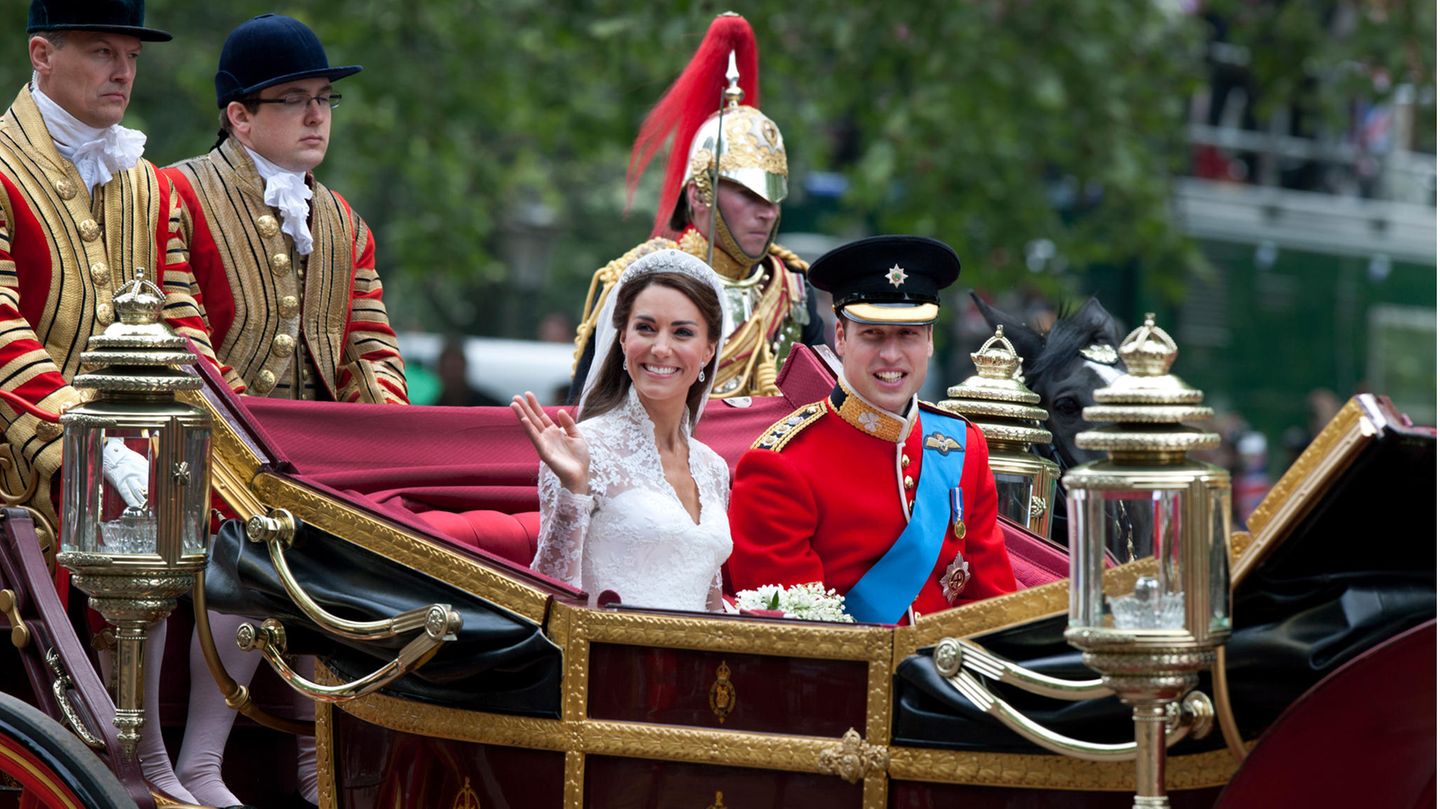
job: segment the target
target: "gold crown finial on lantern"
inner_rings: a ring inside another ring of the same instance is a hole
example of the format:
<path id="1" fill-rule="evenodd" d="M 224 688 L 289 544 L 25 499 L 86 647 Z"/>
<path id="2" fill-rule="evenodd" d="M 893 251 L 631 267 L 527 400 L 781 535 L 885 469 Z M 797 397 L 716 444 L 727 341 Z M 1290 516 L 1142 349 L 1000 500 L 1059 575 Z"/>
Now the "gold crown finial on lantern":
<path id="1" fill-rule="evenodd" d="M 1041 397 L 1029 389 L 1017 374 L 1023 361 L 1003 332 L 1003 326 L 996 326 L 996 332 L 971 357 L 978 373 L 947 390 L 947 399 L 939 403 L 938 407 L 964 416 L 976 424 L 992 444 L 998 442 L 1016 444 L 1048 443 L 1053 436 L 1039 425 L 1048 417 L 1046 411 L 1037 407 Z"/>
<path id="2" fill-rule="evenodd" d="M 984 378 L 1002 380 L 1015 378 L 1023 360 L 1015 350 L 1013 345 L 1003 334 L 1004 325 L 997 325 L 995 334 L 984 343 L 979 350 L 970 356 L 980 376 Z"/>
<path id="3" fill-rule="evenodd" d="M 1133 375 L 1154 377 L 1167 375 L 1178 354 L 1178 346 L 1167 332 L 1155 325 L 1155 315 L 1147 312 L 1144 324 L 1130 333 L 1122 343 L 1119 352 L 1125 362 L 1128 372 Z"/>
<path id="4" fill-rule="evenodd" d="M 1145 324 L 1131 332 L 1119 350 L 1128 372 L 1109 385 L 1094 392 L 1095 405 L 1084 408 L 1083 417 L 1087 422 L 1112 424 L 1080 433 L 1075 440 L 1080 448 L 1109 451 L 1112 457 L 1147 458 L 1154 462 L 1167 463 L 1183 460 L 1187 451 L 1213 448 L 1219 444 L 1219 434 L 1186 427 L 1185 423 L 1202 422 L 1213 418 L 1213 409 L 1203 405 L 1203 393 L 1168 372 L 1178 355 L 1177 343 L 1156 324 L 1153 314 L 1147 314 Z"/>
<path id="5" fill-rule="evenodd" d="M 136 268 L 134 278 L 121 286 L 117 291 L 112 300 L 117 321 L 129 325 L 147 325 L 160 322 L 164 304 L 164 293 L 156 284 L 144 278 L 143 268 Z"/>

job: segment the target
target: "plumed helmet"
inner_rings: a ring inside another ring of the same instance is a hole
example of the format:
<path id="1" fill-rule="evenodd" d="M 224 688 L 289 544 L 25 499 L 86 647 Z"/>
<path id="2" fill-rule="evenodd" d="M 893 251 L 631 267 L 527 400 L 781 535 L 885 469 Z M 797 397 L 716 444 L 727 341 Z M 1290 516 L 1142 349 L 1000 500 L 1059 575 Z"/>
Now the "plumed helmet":
<path id="1" fill-rule="evenodd" d="M 654 226 L 655 235 L 674 235 L 670 219 L 684 187 L 693 180 L 707 194 L 718 144 L 720 157 L 719 177 L 737 183 L 773 203 L 780 203 L 787 195 L 788 165 L 781 130 L 759 110 L 758 54 L 753 29 L 743 17 L 728 11 L 715 19 L 688 65 L 647 116 L 633 147 L 626 183 L 631 196 L 651 159 L 668 140 L 672 143 Z M 732 66 L 738 78 L 726 77 Z"/>
<path id="2" fill-rule="evenodd" d="M 237 101 L 265 88 L 289 81 L 320 77 L 334 81 L 359 72 L 363 67 L 356 65 L 332 67 L 318 38 L 310 28 L 298 20 L 286 16 L 268 13 L 253 18 L 238 26 L 229 34 L 223 46 L 215 79 L 217 106 L 223 110 L 231 101 Z"/>

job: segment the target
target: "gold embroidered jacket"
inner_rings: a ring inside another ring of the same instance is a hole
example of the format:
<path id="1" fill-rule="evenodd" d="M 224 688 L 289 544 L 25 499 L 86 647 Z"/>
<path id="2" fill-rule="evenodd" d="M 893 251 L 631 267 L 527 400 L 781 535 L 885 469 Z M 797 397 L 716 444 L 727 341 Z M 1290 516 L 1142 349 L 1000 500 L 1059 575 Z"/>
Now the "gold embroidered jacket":
<path id="1" fill-rule="evenodd" d="M 809 265 L 791 251 L 773 244 L 765 261 L 754 268 L 738 268 L 721 250 L 714 251 L 717 268 L 727 292 L 725 304 L 731 311 L 734 328 L 720 350 L 720 362 L 711 398 L 765 395 L 777 395 L 776 373 L 794 341 L 819 342 L 824 340 L 804 278 Z M 576 337 L 575 361 L 570 399 L 576 400 L 588 371 L 592 338 L 600 310 L 624 270 L 641 257 L 662 249 L 680 249 L 704 261 L 707 257 L 708 240 L 691 226 L 682 233 L 679 242 L 657 237 L 635 247 L 594 274 Z"/>
<path id="2" fill-rule="evenodd" d="M 183 201 L 183 226 L 200 301 L 231 385 L 250 394 L 282 398 L 316 398 L 373 403 L 408 403 L 404 366 L 388 317 L 375 264 L 372 233 L 348 202 L 310 176 L 313 252 L 305 258 L 296 251 L 292 238 L 281 231 L 278 212 L 263 201 L 264 184 L 245 148 L 229 137 L 213 151 L 163 170 Z"/>
<path id="3" fill-rule="evenodd" d="M 174 331 L 195 341 L 203 354 L 211 351 L 208 333 L 191 291 L 193 283 L 180 230 L 180 207 L 167 180 L 144 159 L 89 193 L 74 164 L 58 153 L 27 85 L 0 119 L 0 388 L 43 410 L 56 414 L 79 402 L 82 395 L 70 385 L 90 337 L 113 321 L 112 295 L 139 268 L 166 291 L 165 320 Z M 0 399 L 5 440 L 0 447 L 0 487 L 6 504 L 30 506 L 54 528 L 49 481 L 61 467 L 61 428 Z"/>

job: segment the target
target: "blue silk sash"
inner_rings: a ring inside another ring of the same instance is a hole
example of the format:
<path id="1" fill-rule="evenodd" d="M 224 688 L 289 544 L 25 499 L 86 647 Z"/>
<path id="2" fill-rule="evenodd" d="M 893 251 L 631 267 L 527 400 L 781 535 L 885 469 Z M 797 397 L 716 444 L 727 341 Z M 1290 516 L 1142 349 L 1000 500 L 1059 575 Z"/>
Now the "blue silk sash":
<path id="1" fill-rule="evenodd" d="M 920 415 L 920 425 L 925 442 L 913 510 L 906 528 L 890 548 L 845 595 L 845 609 L 857 622 L 897 623 L 915 599 L 933 570 L 950 527 L 950 489 L 959 485 L 964 467 L 967 426 L 963 420 L 922 411 Z M 941 438 L 939 442 L 929 440 L 938 433 Z M 949 448 L 943 451 L 936 447 L 936 442 Z"/>

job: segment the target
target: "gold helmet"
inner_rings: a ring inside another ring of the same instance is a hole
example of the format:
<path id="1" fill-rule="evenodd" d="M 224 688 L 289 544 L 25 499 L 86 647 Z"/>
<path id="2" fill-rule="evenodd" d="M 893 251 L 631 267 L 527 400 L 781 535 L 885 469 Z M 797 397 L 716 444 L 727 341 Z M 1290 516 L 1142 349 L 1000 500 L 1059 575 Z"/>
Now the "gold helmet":
<path id="1" fill-rule="evenodd" d="M 714 205 L 713 175 L 738 184 L 773 204 L 781 203 L 788 191 L 788 167 L 783 138 L 777 125 L 758 109 L 758 57 L 753 30 L 743 17 L 728 11 L 715 19 L 692 60 L 647 117 L 636 140 L 626 182 L 632 195 L 646 166 L 668 139 L 675 145 L 689 143 L 685 153 L 672 146 L 652 235 L 674 238 L 688 225 L 688 212 L 684 204 L 683 189 L 693 181 L 707 205 Z M 745 256 L 725 225 L 723 215 L 716 218 L 716 245 L 736 259 L 754 264 L 765 255 Z"/>

